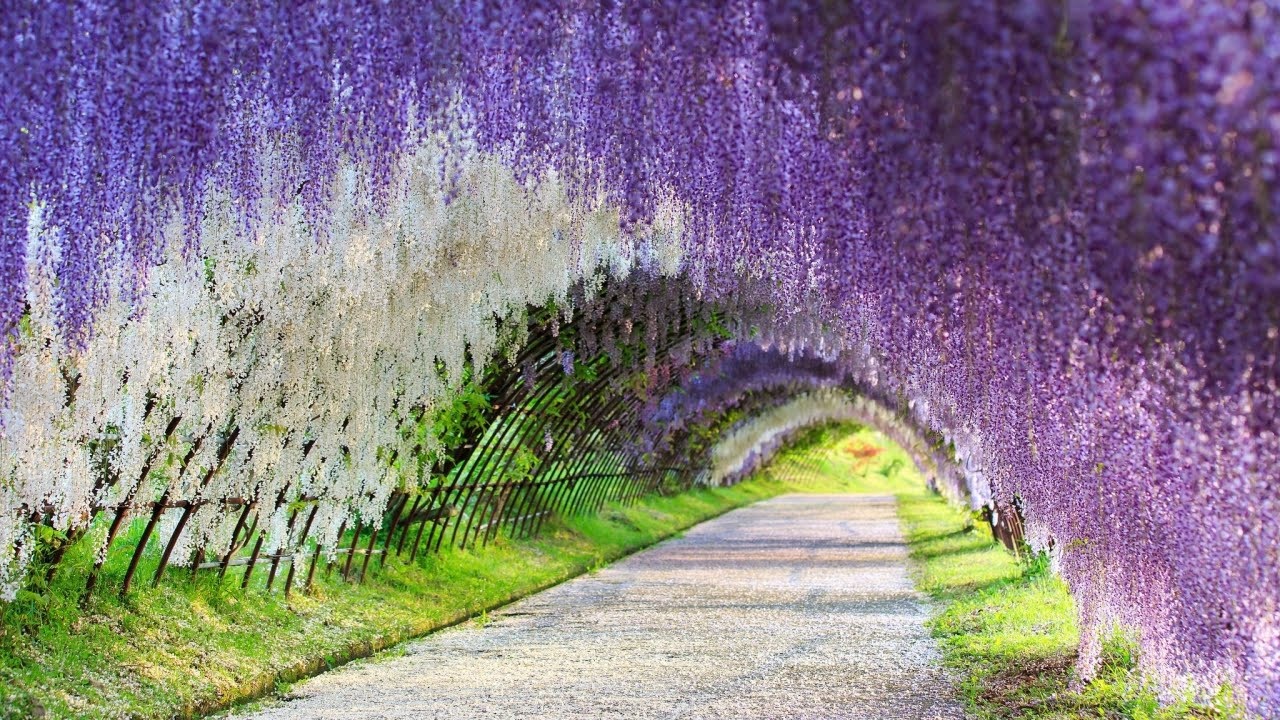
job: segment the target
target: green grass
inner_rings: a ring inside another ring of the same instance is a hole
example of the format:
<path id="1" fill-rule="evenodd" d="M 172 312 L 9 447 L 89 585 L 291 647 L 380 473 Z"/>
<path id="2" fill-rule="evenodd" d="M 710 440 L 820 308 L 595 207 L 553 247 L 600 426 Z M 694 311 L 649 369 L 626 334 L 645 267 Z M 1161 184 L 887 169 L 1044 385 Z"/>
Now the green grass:
<path id="1" fill-rule="evenodd" d="M 971 710 L 980 718 L 1066 719 L 1071 718 L 1132 718 L 1136 720 L 1175 720 L 1189 718 L 1240 718 L 1225 692 L 1206 706 L 1179 699 L 1162 706 L 1136 666 L 1136 648 L 1119 634 L 1104 644 L 1103 661 L 1095 677 L 1085 684 L 1073 683 L 1079 633 L 1075 604 L 1064 583 L 1050 573 L 1041 557 L 1021 562 L 993 540 L 988 528 L 935 495 L 918 491 L 899 494 L 899 514 L 910 545 L 918 587 L 939 602 L 940 610 L 931 622 L 932 633 L 940 640 L 946 663 L 959 678 L 959 687 Z"/>
<path id="2" fill-rule="evenodd" d="M 90 556 L 70 552 L 51 587 L 25 593 L 18 601 L 0 607 L 0 719 L 23 717 L 119 717 L 162 718 L 200 714 L 267 693 L 290 682 L 465 619 L 581 573 L 592 570 L 722 512 L 785 492 L 800 490 L 835 492 L 860 490 L 861 476 L 787 470 L 792 452 L 770 470 L 732 488 L 700 489 L 668 497 L 652 495 L 629 507 L 609 505 L 600 513 L 551 524 L 540 537 L 520 542 L 499 538 L 483 549 L 449 550 L 413 562 L 391 559 L 383 569 L 373 559 L 365 582 L 357 586 L 318 570 L 314 594 L 267 592 L 257 586 L 242 592 L 235 570 L 221 583 L 209 572 L 192 579 L 185 570 L 171 571 L 157 589 L 150 586 L 149 557 L 127 599 L 120 599 L 109 579 L 122 573 L 123 556 L 107 563 L 103 584 L 83 612 L 77 602 Z M 822 441 L 841 433 L 829 430 L 812 434 L 810 441 Z M 822 467 L 838 471 L 839 461 L 824 460 Z M 261 585 L 266 572 L 259 572 L 254 586 Z"/>
<path id="3" fill-rule="evenodd" d="M 541 537 L 517 542 L 501 538 L 482 549 L 448 550 L 413 562 L 391 560 L 382 569 L 374 559 L 364 584 L 356 585 L 318 573 L 314 594 L 295 593 L 288 599 L 257 587 L 242 592 L 234 572 L 223 582 L 208 574 L 189 580 L 187 572 L 172 572 L 158 588 L 151 588 L 145 567 L 135 591 L 122 601 L 107 583 L 82 613 L 76 601 L 83 579 L 76 571 L 92 560 L 70 554 L 53 586 L 0 608 L 0 720 L 19 717 L 118 717 L 163 718 L 208 712 L 285 688 L 290 682 L 470 617 L 484 624 L 491 609 L 604 564 L 728 510 L 785 492 L 843 492 L 896 494 L 919 588 L 934 597 L 939 611 L 930 625 L 972 711 L 979 718 L 1132 718 L 1150 720 L 1236 717 L 1225 695 L 1214 709 L 1181 702 L 1162 707 L 1137 673 L 1132 646 L 1118 639 L 1108 644 L 1101 673 L 1082 688 L 1071 689 L 1077 637 L 1074 603 L 1063 585 L 1040 564 L 1018 562 L 966 515 L 925 490 L 907 454 L 873 431 L 845 426 L 812 431 L 791 450 L 749 480 L 731 488 L 701 489 L 668 497 L 653 495 L 629 507 L 609 505 L 600 513 L 555 523 Z"/>

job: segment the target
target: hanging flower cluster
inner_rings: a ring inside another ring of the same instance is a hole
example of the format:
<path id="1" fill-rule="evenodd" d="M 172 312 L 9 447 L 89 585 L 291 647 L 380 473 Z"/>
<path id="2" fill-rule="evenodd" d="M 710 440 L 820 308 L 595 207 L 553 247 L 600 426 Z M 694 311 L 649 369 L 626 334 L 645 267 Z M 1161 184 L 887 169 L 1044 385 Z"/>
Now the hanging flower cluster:
<path id="1" fill-rule="evenodd" d="M 447 396 L 465 356 L 482 363 L 498 344 L 500 319 L 563 295 L 578 280 L 643 268 L 688 279 L 688 295 L 721 299 L 758 317 L 726 333 L 779 350 L 778 362 L 816 356 L 944 445 L 977 502 L 1018 503 L 1036 545 L 1048 549 L 1081 603 L 1084 671 L 1097 659 L 1099 632 L 1117 621 L 1140 632 L 1143 663 L 1168 683 L 1231 681 L 1256 713 L 1280 713 L 1280 437 L 1280 6 L 1275 2 L 892 2 L 648 0 L 604 6 L 574 0 L 394 3 L 153 0 L 135 3 L 21 3 L 0 16 L 0 370 L 4 390 L 0 485 L 0 580 L 12 585 L 25 545 L 22 517 L 41 513 L 73 525 L 102 497 L 95 467 L 121 476 L 111 493 L 267 493 L 287 474 L 373 510 L 385 499 L 387 456 L 412 408 L 431 408 Z M 223 467 L 206 486 L 167 486 L 182 463 Z M 610 310 L 624 326 L 647 308 Z M 224 461 L 216 455 L 229 432 L 241 433 Z M 650 364 L 657 388 L 679 381 Z M 588 355 L 563 355 L 567 371 Z"/>
<path id="2" fill-rule="evenodd" d="M 784 396 L 839 384 L 843 374 L 837 365 L 809 355 L 791 359 L 775 350 L 766 350 L 751 342 L 728 342 L 694 374 L 670 392 L 650 399 L 641 416 L 644 424 L 641 439 L 650 441 L 643 451 L 660 456 L 685 450 L 677 443 L 690 430 L 713 425 L 718 417 L 738 407 L 756 394 L 770 394 Z"/>
<path id="3" fill-rule="evenodd" d="M 706 482 L 713 485 L 731 484 L 751 473 L 770 458 L 792 434 L 799 430 L 824 423 L 854 420 L 856 415 L 854 405 L 846 395 L 837 390 L 820 390 L 796 396 L 787 402 L 752 417 L 729 431 L 711 450 L 711 465 Z"/>
<path id="4" fill-rule="evenodd" d="M 390 492 L 423 469 L 387 457 L 421 458 L 419 435 L 403 431 L 417 416 L 449 402 L 468 363 L 483 367 L 504 337 L 523 322 L 525 307 L 552 299 L 565 304 L 605 276 L 627 276 L 638 261 L 633 235 L 621 236 L 614 213 L 573 208 L 563 190 L 550 181 L 525 189 L 504 166 L 476 152 L 459 162 L 456 182 L 468 191 L 450 200 L 437 172 L 439 147 L 426 145 L 395 167 L 397 182 L 386 189 L 376 209 L 359 189 L 364 180 L 350 167 L 336 177 L 323 242 L 308 225 L 300 206 L 281 209 L 263 205 L 253 236 L 241 234 L 236 213 L 213 202 L 202 219 L 200 254 L 184 255 L 181 226 L 170 225 L 164 260 L 150 267 L 146 285 L 132 289 L 114 282 L 90 339 L 78 348 L 61 335 L 55 302 L 56 266 L 39 258 L 57 254 L 66 232 L 47 223 L 39 205 L 30 216 L 26 314 L 13 352 L 14 376 L 0 439 L 0 570 L 6 594 L 14 592 L 31 545 L 23 518 L 35 514 L 61 529 L 81 527 L 95 508 L 164 497 L 171 501 L 320 496 L 324 511 L 313 526 L 326 545 L 351 513 L 379 517 Z M 235 518 L 210 508 L 197 514 L 176 555 L 181 559 L 230 530 Z M 262 524 L 282 524 L 287 508 L 279 502 L 276 515 Z M 234 429 L 228 457 L 219 459 L 219 448 Z"/>

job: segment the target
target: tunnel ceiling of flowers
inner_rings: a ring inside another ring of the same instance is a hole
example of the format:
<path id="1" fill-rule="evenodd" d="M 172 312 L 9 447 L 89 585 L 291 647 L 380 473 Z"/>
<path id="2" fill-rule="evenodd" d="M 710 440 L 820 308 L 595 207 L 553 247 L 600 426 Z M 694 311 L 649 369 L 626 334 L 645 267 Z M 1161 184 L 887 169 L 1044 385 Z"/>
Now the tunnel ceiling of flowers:
<path id="1" fill-rule="evenodd" d="M 1080 668 L 1097 661 L 1101 633 L 1117 622 L 1139 630 L 1145 664 L 1166 682 L 1231 680 L 1257 712 L 1280 711 L 1280 217 L 1280 9 L 1275 2 L 1032 2 L 747 0 L 320 2 L 25 3 L 0 19 L 0 423 L 0 580 L 9 596 L 21 585 L 41 528 L 82 531 L 97 511 L 140 497 L 179 500 L 254 498 L 255 522 L 281 536 L 290 499 L 316 502 L 307 532 L 329 542 L 353 522 L 376 522 L 392 498 L 466 470 L 467 424 L 490 422 L 504 387 L 535 404 L 542 377 L 604 399 L 579 420 L 626 426 L 607 439 L 615 466 L 725 483 L 749 466 L 783 427 L 853 416 L 900 437 L 937 488 L 961 504 L 1022 516 L 1031 547 L 1047 553 L 1079 602 L 1083 630 Z M 238 513 L 187 511 L 180 557 L 227 534 Z M 543 422 L 512 466 L 554 465 L 568 422 Z"/>

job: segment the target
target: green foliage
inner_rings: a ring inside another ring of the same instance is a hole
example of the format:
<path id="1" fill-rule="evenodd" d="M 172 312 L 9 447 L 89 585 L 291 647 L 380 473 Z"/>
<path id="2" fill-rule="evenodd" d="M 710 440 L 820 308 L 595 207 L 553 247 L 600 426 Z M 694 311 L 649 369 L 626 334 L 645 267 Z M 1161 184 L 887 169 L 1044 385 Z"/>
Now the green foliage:
<path id="1" fill-rule="evenodd" d="M 729 340 L 733 338 L 734 334 L 730 328 L 725 325 L 723 314 L 715 313 L 705 318 L 697 316 L 690 319 L 697 335 L 707 335 L 724 340 Z M 751 337 L 755 337 L 758 332 L 758 328 L 753 327 Z"/>
<path id="2" fill-rule="evenodd" d="M 522 445 L 515 452 L 512 460 L 504 474 L 504 478 L 514 482 L 522 481 L 530 477 L 534 469 L 538 466 L 540 459 L 539 455 L 532 449 Z"/>
<path id="3" fill-rule="evenodd" d="M 483 428 L 488 422 L 486 414 L 491 407 L 491 399 L 476 382 L 466 382 L 454 397 L 451 403 L 432 413 L 431 429 L 437 439 L 446 447 L 453 447 L 462 443 L 469 433 Z"/>

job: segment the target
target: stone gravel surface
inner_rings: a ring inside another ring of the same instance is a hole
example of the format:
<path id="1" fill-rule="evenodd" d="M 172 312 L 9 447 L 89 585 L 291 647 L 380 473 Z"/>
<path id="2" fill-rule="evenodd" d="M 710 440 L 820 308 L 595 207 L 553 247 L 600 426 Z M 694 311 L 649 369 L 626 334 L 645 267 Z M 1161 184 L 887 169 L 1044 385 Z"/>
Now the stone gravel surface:
<path id="1" fill-rule="evenodd" d="M 331 718 L 851 718 L 885 720 L 965 718 L 924 624 L 928 613 L 907 575 L 907 550 L 900 534 L 892 496 L 790 495 L 736 510 L 592 574 L 565 583 L 494 612 L 483 628 L 472 622 L 408 644 L 405 656 L 348 666 L 300 684 L 281 702 L 252 716 L 261 719 Z"/>

